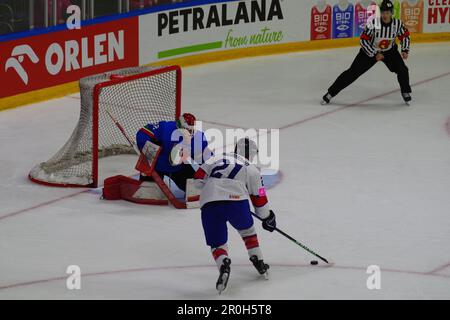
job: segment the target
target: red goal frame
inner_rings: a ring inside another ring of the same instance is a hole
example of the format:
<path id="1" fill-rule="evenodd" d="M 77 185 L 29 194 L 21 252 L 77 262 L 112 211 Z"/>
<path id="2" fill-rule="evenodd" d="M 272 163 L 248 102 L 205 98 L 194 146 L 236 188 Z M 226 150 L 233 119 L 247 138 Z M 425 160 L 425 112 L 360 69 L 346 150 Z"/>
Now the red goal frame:
<path id="1" fill-rule="evenodd" d="M 93 95 L 92 130 L 92 183 L 86 185 L 70 184 L 50 182 L 38 180 L 34 178 L 29 173 L 28 178 L 32 181 L 42 185 L 56 187 L 83 188 L 98 188 L 98 176 L 99 168 L 98 163 L 99 159 L 98 154 L 98 144 L 99 122 L 99 96 L 102 89 L 106 87 L 151 76 L 174 71 L 176 72 L 176 100 L 175 119 L 179 117 L 181 113 L 182 73 L 180 66 L 174 65 L 176 66 L 169 66 L 133 75 L 114 78 L 98 84 L 94 86 Z"/>

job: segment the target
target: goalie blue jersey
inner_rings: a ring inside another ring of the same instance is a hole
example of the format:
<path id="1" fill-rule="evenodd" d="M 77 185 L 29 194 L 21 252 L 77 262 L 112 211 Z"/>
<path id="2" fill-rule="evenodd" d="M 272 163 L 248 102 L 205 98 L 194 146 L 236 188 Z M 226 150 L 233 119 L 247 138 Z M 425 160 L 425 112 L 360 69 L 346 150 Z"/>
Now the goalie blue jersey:
<path id="1" fill-rule="evenodd" d="M 333 38 L 337 39 L 338 38 L 353 38 L 354 11 L 354 7 L 352 3 L 348 3 L 348 7 L 343 10 L 338 3 L 333 7 Z"/>
<path id="2" fill-rule="evenodd" d="M 148 124 L 139 130 L 136 135 L 136 141 L 139 149 L 142 150 L 146 142 L 150 141 L 162 147 L 160 154 L 155 167 L 156 171 L 163 173 L 173 173 L 182 170 L 184 164 L 177 165 L 173 166 L 170 161 L 170 157 L 173 147 L 183 142 L 183 138 L 181 135 L 177 141 L 172 141 L 172 135 L 178 128 L 175 121 L 162 121 L 156 124 Z M 208 144 L 205 136 L 203 132 L 196 130 L 190 142 L 191 157 L 198 163 L 203 163 L 203 161 L 208 160 L 203 155 Z"/>

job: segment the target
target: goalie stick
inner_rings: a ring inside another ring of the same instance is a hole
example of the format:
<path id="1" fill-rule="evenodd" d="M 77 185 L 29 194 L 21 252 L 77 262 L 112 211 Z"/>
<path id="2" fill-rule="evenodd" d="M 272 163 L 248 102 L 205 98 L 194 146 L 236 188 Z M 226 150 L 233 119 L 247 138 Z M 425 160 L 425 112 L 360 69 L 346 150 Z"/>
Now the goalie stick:
<path id="1" fill-rule="evenodd" d="M 155 170 L 152 169 L 151 176 L 155 182 L 160 188 L 164 194 L 169 200 L 175 208 L 180 209 L 186 209 L 186 204 L 178 200 L 173 194 Z M 142 154 L 138 148 L 128 136 L 121 124 L 117 120 L 105 106 L 105 111 L 121 132 L 133 149 L 134 149 L 138 156 L 141 156 Z"/>

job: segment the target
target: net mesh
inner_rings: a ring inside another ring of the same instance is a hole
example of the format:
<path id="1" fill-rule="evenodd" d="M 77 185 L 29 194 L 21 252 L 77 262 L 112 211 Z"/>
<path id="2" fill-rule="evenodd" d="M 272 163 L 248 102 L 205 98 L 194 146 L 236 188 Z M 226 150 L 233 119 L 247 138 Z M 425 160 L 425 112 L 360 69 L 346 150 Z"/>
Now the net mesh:
<path id="1" fill-rule="evenodd" d="M 122 82 L 102 87 L 98 98 L 98 159 L 110 156 L 124 154 L 134 154 L 135 152 L 113 121 L 108 112 L 121 124 L 127 135 L 135 143 L 136 132 L 147 123 L 156 123 L 163 120 L 175 120 L 177 109 L 177 79 L 178 75 L 176 70 L 160 70 L 165 67 L 138 67 L 118 70 L 88 77 L 80 80 L 81 111 L 79 121 L 68 141 L 51 159 L 36 166 L 30 171 L 30 177 L 39 182 L 54 184 L 87 186 L 94 182 L 93 169 L 93 137 L 95 133 L 93 129 L 93 113 L 97 110 L 94 106 L 94 89 L 97 84 L 111 81 L 111 76 L 133 77 Z M 149 71 L 160 71 L 151 75 L 146 75 Z"/>

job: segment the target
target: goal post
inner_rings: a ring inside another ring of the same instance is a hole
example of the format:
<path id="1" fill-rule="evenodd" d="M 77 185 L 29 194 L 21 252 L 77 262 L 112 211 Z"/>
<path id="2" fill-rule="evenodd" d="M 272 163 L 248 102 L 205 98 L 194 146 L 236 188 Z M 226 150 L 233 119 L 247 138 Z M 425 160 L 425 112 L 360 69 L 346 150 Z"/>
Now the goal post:
<path id="1" fill-rule="evenodd" d="M 44 185 L 66 187 L 98 187 L 99 181 L 100 159 L 121 154 L 135 154 L 134 150 L 114 123 L 108 113 L 112 114 L 121 124 L 127 135 L 134 140 L 137 132 L 140 128 L 148 123 L 156 123 L 160 121 L 172 121 L 179 117 L 181 112 L 181 70 L 179 66 L 166 66 L 162 67 L 138 67 L 117 70 L 87 77 L 80 80 L 80 89 L 81 107 L 79 120 L 71 136 L 61 149 L 51 158 L 47 161 L 37 165 L 30 171 L 29 178 L 33 181 Z"/>

